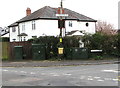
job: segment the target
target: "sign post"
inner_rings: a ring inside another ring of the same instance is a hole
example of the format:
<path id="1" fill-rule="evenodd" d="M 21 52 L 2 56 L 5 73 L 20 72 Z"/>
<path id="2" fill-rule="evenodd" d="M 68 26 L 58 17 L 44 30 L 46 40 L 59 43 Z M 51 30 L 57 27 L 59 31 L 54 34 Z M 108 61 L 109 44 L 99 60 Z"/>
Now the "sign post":
<path id="1" fill-rule="evenodd" d="M 61 7 L 59 7 L 56 15 L 59 19 L 58 20 L 58 27 L 60 30 L 60 32 L 59 39 L 60 37 L 58 49 L 58 54 L 60 58 L 61 59 L 64 53 L 64 48 L 62 42 L 63 42 L 62 37 L 64 37 L 64 33 L 62 32 L 64 32 L 65 24 L 65 17 L 69 16 L 67 15 L 69 14 L 64 14 L 64 8 L 63 10 L 62 0 L 61 1 Z"/>

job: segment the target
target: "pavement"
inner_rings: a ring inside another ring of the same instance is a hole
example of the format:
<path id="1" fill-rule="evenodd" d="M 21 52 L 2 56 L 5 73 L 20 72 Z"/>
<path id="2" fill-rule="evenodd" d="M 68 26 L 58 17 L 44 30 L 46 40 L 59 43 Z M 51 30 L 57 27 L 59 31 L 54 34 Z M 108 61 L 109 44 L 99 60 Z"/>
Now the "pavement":
<path id="1" fill-rule="evenodd" d="M 1 63 L 0 64 L 1 67 L 43 67 L 58 66 L 71 66 L 86 65 L 93 65 L 108 64 L 118 64 L 120 61 L 117 60 L 119 59 L 111 59 L 109 60 L 68 60 L 54 61 L 50 61 L 46 60 L 42 61 L 34 61 L 30 60 L 26 61 L 4 61 Z"/>

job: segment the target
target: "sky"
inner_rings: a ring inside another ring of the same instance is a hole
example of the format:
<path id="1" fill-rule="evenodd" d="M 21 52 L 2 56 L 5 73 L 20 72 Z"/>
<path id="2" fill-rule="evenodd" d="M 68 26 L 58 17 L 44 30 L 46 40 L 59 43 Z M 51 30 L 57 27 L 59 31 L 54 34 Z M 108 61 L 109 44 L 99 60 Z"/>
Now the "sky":
<path id="1" fill-rule="evenodd" d="M 112 24 L 115 29 L 118 29 L 118 4 L 119 0 L 63 0 L 63 7 L 72 10 L 89 17 L 94 19 L 97 20 L 106 21 L 108 23 Z M 10 25 L 11 24 L 26 16 L 26 11 L 27 7 L 31 8 L 32 13 L 33 12 L 45 6 L 58 7 L 60 7 L 60 1 L 62 0 L 0 0 L 0 27 L 4 27 L 3 28 Z"/>

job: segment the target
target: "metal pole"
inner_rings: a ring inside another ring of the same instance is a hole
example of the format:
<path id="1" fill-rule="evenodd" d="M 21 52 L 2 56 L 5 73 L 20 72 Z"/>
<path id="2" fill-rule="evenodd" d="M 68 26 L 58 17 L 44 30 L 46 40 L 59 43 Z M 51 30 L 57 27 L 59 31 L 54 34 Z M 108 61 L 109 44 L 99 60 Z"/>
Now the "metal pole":
<path id="1" fill-rule="evenodd" d="M 62 0 L 61 1 L 61 8 L 63 8 L 62 1 Z"/>

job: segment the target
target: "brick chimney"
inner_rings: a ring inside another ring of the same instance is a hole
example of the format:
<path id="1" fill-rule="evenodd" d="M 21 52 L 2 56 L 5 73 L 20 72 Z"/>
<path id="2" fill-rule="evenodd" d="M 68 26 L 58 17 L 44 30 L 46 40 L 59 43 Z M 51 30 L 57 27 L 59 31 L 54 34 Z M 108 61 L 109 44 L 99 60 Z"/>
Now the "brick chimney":
<path id="1" fill-rule="evenodd" d="M 60 7 L 58 7 L 57 15 L 58 14 L 64 14 L 64 9 Z"/>
<path id="2" fill-rule="evenodd" d="M 26 13 L 27 16 L 31 14 L 31 9 L 29 8 L 27 8 Z"/>

